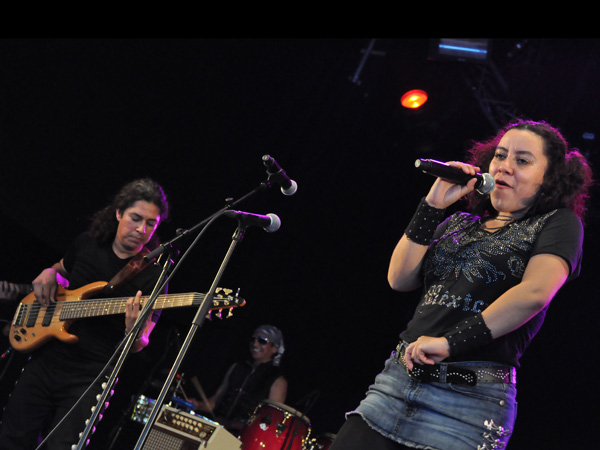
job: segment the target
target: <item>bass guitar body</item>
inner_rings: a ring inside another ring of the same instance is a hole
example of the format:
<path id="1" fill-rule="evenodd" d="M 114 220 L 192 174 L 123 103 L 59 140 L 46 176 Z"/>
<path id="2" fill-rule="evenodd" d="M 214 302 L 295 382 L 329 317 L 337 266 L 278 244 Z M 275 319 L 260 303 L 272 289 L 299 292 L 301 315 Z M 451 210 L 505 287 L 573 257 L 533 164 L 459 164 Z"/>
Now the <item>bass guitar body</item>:
<path id="1" fill-rule="evenodd" d="M 74 290 L 68 290 L 58 286 L 56 296 L 56 302 L 45 307 L 38 303 L 33 292 L 29 294 L 22 300 L 15 313 L 9 336 L 10 342 L 15 350 L 28 352 L 36 349 L 47 342 L 55 338 L 70 344 L 77 343 L 78 336 L 68 333 L 68 329 L 75 319 L 61 319 L 62 310 L 68 303 L 90 298 L 103 289 L 109 283 L 105 282 L 95 282 Z"/>

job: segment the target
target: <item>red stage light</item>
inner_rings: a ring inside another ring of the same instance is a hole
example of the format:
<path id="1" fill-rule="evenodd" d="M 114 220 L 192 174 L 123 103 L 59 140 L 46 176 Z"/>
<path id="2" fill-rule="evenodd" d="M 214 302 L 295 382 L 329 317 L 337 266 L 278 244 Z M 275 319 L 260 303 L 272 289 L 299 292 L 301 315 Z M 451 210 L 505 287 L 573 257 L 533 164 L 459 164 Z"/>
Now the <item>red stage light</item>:
<path id="1" fill-rule="evenodd" d="M 416 109 L 420 107 L 427 101 L 428 97 L 426 92 L 418 89 L 414 89 L 409 91 L 402 95 L 401 99 L 401 103 L 404 107 L 412 109 Z"/>

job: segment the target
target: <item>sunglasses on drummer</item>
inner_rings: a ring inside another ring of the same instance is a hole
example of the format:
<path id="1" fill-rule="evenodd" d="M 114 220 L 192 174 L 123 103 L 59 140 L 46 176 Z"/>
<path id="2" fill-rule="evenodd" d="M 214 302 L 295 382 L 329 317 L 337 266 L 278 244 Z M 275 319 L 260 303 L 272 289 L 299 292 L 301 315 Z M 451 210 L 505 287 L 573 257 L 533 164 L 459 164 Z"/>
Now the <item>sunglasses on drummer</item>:
<path id="1" fill-rule="evenodd" d="M 261 345 L 265 345 L 270 342 L 267 338 L 259 336 L 254 336 L 250 338 L 250 343 L 254 343 L 254 341 L 256 341 Z"/>

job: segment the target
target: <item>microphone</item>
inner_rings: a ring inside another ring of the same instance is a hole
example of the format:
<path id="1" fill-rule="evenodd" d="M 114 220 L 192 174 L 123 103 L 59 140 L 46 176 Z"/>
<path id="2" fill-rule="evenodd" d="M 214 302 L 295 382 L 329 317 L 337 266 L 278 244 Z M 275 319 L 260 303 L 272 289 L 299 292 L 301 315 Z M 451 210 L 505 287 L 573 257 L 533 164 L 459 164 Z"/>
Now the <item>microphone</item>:
<path id="1" fill-rule="evenodd" d="M 431 159 L 417 159 L 415 162 L 415 167 L 421 169 L 423 172 L 456 184 L 464 185 L 473 178 L 478 178 L 474 188 L 481 194 L 485 195 L 490 193 L 495 187 L 495 181 L 492 175 L 488 173 L 477 173 L 474 175 L 470 175 L 465 173 L 459 168 L 451 166 L 449 164 Z"/>
<path id="2" fill-rule="evenodd" d="M 294 194 L 297 190 L 297 183 L 289 178 L 289 177 L 286 173 L 271 156 L 265 154 L 262 158 L 263 163 L 267 168 L 267 172 L 271 178 L 272 175 L 280 186 L 283 194 L 289 196 Z"/>
<path id="3" fill-rule="evenodd" d="M 275 214 L 271 213 L 266 215 L 253 214 L 251 213 L 232 210 L 228 210 L 223 213 L 226 217 L 239 219 L 238 220 L 243 224 L 247 226 L 258 226 L 264 228 L 265 231 L 270 232 L 276 231 L 280 228 L 281 222 L 280 218 Z"/>

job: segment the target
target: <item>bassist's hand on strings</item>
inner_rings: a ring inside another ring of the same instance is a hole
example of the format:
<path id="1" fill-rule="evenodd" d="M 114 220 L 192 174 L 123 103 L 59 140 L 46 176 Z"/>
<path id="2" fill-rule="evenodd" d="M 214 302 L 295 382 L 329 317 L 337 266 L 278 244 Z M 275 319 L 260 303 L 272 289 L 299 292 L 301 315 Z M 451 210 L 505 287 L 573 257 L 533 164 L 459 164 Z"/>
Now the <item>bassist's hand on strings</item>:
<path id="1" fill-rule="evenodd" d="M 53 268 L 44 269 L 33 282 L 34 293 L 37 300 L 42 306 L 47 306 L 52 302 L 56 301 L 55 297 L 58 285 L 56 277 L 57 270 Z"/>
<path id="2" fill-rule="evenodd" d="M 138 291 L 135 297 L 129 298 L 126 303 L 125 320 L 125 333 L 127 335 L 134 325 L 141 311 L 141 300 L 142 292 Z M 152 314 L 150 314 L 143 327 L 137 335 L 132 347 L 130 351 L 135 352 L 139 351 L 147 346 L 149 342 L 149 337 L 156 323 L 152 319 Z"/>
<path id="3" fill-rule="evenodd" d="M 133 327 L 140 313 L 140 303 L 142 292 L 138 291 L 135 296 L 128 299 L 126 303 L 125 318 L 125 334 L 128 334 Z"/>
<path id="4" fill-rule="evenodd" d="M 51 268 L 44 269 L 32 283 L 36 300 L 43 306 L 48 306 L 52 301 L 52 303 L 56 302 L 56 292 L 59 284 L 63 287 L 67 287 L 69 283 L 65 277 L 68 275 L 62 260 L 53 265 Z"/>

